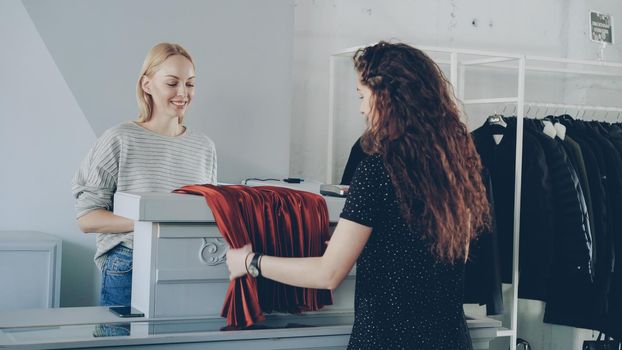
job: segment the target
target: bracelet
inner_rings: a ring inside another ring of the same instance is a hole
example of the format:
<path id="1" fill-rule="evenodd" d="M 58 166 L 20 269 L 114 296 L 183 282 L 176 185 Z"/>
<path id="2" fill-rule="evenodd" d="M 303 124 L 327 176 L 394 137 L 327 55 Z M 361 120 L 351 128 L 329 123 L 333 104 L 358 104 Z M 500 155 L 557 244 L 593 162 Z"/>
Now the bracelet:
<path id="1" fill-rule="evenodd" d="M 245 266 L 246 272 L 249 273 L 247 261 L 248 261 L 248 257 L 253 254 L 253 252 L 249 252 L 245 258 L 244 264 Z"/>

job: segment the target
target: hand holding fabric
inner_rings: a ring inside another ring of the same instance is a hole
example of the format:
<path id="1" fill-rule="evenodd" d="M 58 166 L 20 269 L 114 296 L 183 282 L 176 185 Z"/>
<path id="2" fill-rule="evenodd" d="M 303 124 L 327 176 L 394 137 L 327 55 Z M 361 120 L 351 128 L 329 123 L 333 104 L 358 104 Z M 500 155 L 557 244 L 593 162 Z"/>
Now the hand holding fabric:
<path id="1" fill-rule="evenodd" d="M 243 276 L 247 274 L 247 259 L 249 254 L 252 253 L 252 249 L 251 244 L 248 244 L 243 247 L 238 249 L 229 248 L 226 254 L 226 263 L 230 273 L 229 277 L 230 281 Z"/>
<path id="2" fill-rule="evenodd" d="M 324 253 L 325 247 L 322 243 L 330 238 L 328 211 L 323 197 L 313 193 L 284 188 L 268 186 L 250 187 L 238 185 L 220 186 L 206 184 L 185 186 L 174 192 L 200 195 L 204 197 L 214 217 L 217 227 L 230 248 L 227 260 L 231 281 L 227 290 L 221 315 L 227 318 L 227 329 L 243 329 L 266 319 L 263 313 L 280 312 L 298 313 L 306 311 L 316 311 L 326 305 L 332 305 L 332 295 L 330 291 L 293 287 L 266 279 L 252 277 L 246 273 L 246 264 L 251 261 L 249 253 L 253 251 L 276 257 L 319 257 Z"/>

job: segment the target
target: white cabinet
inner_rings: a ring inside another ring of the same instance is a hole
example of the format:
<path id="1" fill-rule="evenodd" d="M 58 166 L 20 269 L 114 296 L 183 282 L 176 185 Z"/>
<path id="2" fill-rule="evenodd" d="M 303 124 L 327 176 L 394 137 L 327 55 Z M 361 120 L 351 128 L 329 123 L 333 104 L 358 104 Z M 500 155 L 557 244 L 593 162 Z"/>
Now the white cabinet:
<path id="1" fill-rule="evenodd" d="M 228 273 L 225 263 L 226 244 L 217 227 L 213 216 L 203 197 L 199 196 L 170 193 L 128 193 L 116 192 L 115 197 L 114 213 L 135 220 L 133 260 L 132 306 L 143 312 L 147 318 L 219 317 L 229 283 Z M 324 308 L 319 312 L 324 315 L 341 315 L 345 313 L 353 316 L 355 273 L 355 268 L 338 289 L 334 293 L 334 304 Z M 343 198 L 326 197 L 330 221 L 335 225 L 345 201 Z"/>
<path id="2" fill-rule="evenodd" d="M 24 231 L 0 231 L 0 279 L 2 286 L 0 290 L 0 311 L 6 311 L 24 309 L 59 307 L 60 290 L 61 258 L 62 240 L 54 236 L 40 232 Z"/>

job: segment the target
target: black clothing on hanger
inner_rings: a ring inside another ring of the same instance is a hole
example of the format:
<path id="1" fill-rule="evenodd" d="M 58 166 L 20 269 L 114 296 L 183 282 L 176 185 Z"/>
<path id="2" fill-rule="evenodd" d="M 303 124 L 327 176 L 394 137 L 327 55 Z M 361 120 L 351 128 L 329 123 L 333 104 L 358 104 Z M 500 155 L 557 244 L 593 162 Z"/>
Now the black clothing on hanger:
<path id="1" fill-rule="evenodd" d="M 482 177 L 487 193 L 488 200 L 491 206 L 493 220 L 491 230 L 480 233 L 480 236 L 475 240 L 471 242 L 468 260 L 465 269 L 465 276 L 464 299 L 464 303 L 477 303 L 481 305 L 486 305 L 487 315 L 495 315 L 504 313 L 498 248 L 497 235 L 494 219 L 494 198 L 491 180 L 489 174 L 485 168 L 482 173 Z"/>
<path id="2" fill-rule="evenodd" d="M 551 242 L 552 259 L 548 268 L 550 272 L 548 279 L 548 293 L 545 297 L 546 305 L 545 319 L 554 320 L 562 320 L 567 323 L 555 322 L 556 323 L 585 327 L 591 323 L 591 307 L 582 308 L 586 300 L 593 298 L 593 293 L 591 261 L 591 249 L 592 241 L 587 208 L 578 177 L 571 163 L 559 138 L 546 135 L 543 131 L 542 121 L 537 120 L 525 119 L 525 134 L 532 134 L 542 146 L 546 156 L 553 193 L 553 207 L 554 231 L 549 234 L 549 240 L 540 242 Z M 531 258 L 531 254 L 535 249 L 529 245 L 523 256 Z"/>
<path id="3" fill-rule="evenodd" d="M 519 296 L 545 300 L 547 293 L 547 282 L 549 278 L 549 271 L 543 266 L 550 266 L 551 250 L 550 234 L 553 230 L 552 211 L 552 191 L 550 187 L 548 169 L 545 156 L 541 146 L 532 135 L 524 133 L 521 193 L 520 251 L 529 252 L 530 259 L 519 259 Z M 516 131 L 516 118 L 505 118 L 507 126 L 504 130 L 495 130 L 487 122 L 472 133 L 484 167 L 488 170 L 491 176 L 494 198 L 496 227 L 498 234 L 500 263 L 502 282 L 511 283 L 512 277 L 514 202 Z M 504 132 L 501 141 L 498 146 L 492 136 Z M 536 249 L 535 253 L 527 248 Z"/>

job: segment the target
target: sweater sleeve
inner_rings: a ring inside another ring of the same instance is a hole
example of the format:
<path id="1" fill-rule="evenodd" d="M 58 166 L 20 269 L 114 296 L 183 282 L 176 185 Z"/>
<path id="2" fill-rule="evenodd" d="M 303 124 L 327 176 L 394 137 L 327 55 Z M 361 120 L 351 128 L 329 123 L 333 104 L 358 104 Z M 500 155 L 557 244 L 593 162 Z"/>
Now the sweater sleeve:
<path id="1" fill-rule="evenodd" d="M 113 132 L 107 131 L 95 144 L 84 159 L 74 176 L 72 183 L 72 191 L 75 202 L 76 216 L 78 218 L 96 209 L 113 210 L 113 196 L 116 190 L 118 174 L 118 167 L 121 148 L 121 142 L 119 137 Z"/>

